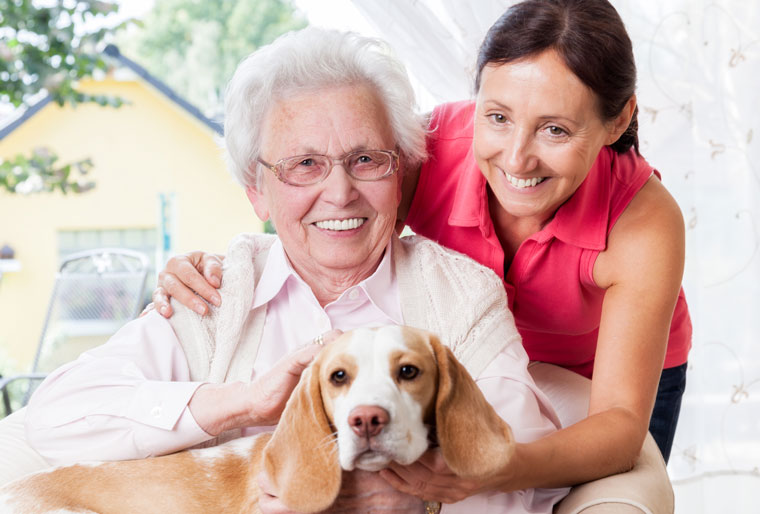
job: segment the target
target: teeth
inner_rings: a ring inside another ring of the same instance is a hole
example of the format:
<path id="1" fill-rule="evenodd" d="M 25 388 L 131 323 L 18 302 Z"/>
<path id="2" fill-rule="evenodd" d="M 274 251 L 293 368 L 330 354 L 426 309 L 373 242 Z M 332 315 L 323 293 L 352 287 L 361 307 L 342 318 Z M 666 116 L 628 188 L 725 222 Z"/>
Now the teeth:
<path id="1" fill-rule="evenodd" d="M 366 221 L 365 218 L 350 218 L 352 219 L 334 220 L 325 220 L 316 222 L 315 225 L 319 228 L 328 230 L 341 231 L 355 229 L 362 225 Z"/>
<path id="2" fill-rule="evenodd" d="M 533 187 L 545 180 L 544 176 L 543 178 L 536 177 L 529 179 L 518 179 L 505 172 L 505 175 L 507 179 L 514 187 L 518 188 L 522 188 Z"/>

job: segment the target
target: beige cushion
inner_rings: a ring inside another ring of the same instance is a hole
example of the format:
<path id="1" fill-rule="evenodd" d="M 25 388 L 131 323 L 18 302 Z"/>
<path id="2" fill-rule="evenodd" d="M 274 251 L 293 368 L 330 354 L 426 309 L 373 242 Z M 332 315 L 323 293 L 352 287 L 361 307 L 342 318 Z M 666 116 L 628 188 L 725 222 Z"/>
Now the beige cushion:
<path id="1" fill-rule="evenodd" d="M 50 467 L 43 457 L 30 446 L 26 442 L 24 427 L 26 408 L 23 408 L 0 420 L 0 486 L 26 474 Z"/>
<path id="2" fill-rule="evenodd" d="M 648 434 L 637 462 L 631 471 L 607 477 L 573 487 L 570 493 L 554 510 L 554 514 L 672 514 L 674 510 L 674 496 L 664 461 L 652 436 Z M 556 409 L 563 427 L 573 424 L 586 417 L 590 393 L 590 380 L 566 369 L 546 363 L 531 363 L 529 370 L 537 384 L 551 400 Z"/>

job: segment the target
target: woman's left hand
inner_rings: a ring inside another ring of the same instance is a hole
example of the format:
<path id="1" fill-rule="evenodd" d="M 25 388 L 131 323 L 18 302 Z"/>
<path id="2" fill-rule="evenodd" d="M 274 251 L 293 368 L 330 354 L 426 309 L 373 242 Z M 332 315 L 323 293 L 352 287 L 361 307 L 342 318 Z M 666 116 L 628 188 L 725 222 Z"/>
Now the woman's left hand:
<path id="1" fill-rule="evenodd" d="M 399 491 L 416 496 L 427 501 L 437 501 L 443 503 L 456 503 L 487 489 L 487 484 L 480 481 L 460 477 L 453 473 L 444 460 L 439 449 L 432 449 L 427 451 L 415 462 L 406 466 L 391 461 L 387 469 L 382 470 L 378 473 L 391 485 Z"/>

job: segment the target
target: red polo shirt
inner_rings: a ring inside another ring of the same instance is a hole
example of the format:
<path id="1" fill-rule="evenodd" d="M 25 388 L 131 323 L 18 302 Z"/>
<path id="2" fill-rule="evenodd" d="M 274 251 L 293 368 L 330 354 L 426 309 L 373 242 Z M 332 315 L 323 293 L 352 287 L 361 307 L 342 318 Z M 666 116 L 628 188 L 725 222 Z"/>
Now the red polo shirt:
<path id="1" fill-rule="evenodd" d="M 407 222 L 414 231 L 462 253 L 491 268 L 504 280 L 509 302 L 530 359 L 557 364 L 591 377 L 605 290 L 593 283 L 593 267 L 598 254 L 606 248 L 608 235 L 615 222 L 655 170 L 633 151 L 620 155 L 606 147 L 602 149 L 587 177 L 573 196 L 562 206 L 548 224 L 521 244 L 505 276 L 504 255 L 489 214 L 486 181 L 478 168 L 472 152 L 474 102 L 458 102 L 437 107 L 433 114 L 428 145 L 429 159 L 423 166 Z M 673 316 L 664 368 L 674 367 L 686 362 L 691 344 L 692 327 L 682 288 Z"/>

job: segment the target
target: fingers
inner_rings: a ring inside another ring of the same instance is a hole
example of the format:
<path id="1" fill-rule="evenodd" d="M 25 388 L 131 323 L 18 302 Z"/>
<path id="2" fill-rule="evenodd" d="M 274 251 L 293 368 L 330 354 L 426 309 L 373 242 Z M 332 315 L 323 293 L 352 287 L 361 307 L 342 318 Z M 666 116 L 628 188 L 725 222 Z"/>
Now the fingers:
<path id="1" fill-rule="evenodd" d="M 161 315 L 167 318 L 171 317 L 173 313 L 173 310 L 170 303 L 169 298 L 166 294 L 164 289 L 160 285 L 152 292 L 152 300 L 151 304 Z M 145 313 L 147 313 L 147 306 L 146 309 Z"/>
<path id="2" fill-rule="evenodd" d="M 151 311 L 155 309 L 155 307 L 154 302 L 149 302 L 144 308 L 138 316 L 138 318 L 140 318 L 146 315 Z"/>
<path id="3" fill-rule="evenodd" d="M 182 304 L 202 315 L 208 313 L 208 306 L 202 299 L 216 306 L 221 305 L 221 297 L 216 289 L 221 284 L 222 272 L 221 257 L 201 252 L 190 252 L 190 253 L 174 256 L 166 263 L 166 269 L 159 273 L 158 287 L 153 296 L 154 301 L 162 314 L 167 317 L 171 315 L 171 310 L 168 298 L 173 297 Z"/>
<path id="4" fill-rule="evenodd" d="M 176 259 L 176 270 L 167 262 L 167 274 L 176 279 L 171 285 L 162 284 L 167 290 L 170 296 L 176 296 L 172 286 L 189 288 L 210 303 L 217 306 L 221 305 L 221 299 L 216 287 L 207 281 L 207 277 L 214 277 L 221 285 L 221 262 L 217 257 L 199 252 L 193 252 L 189 254 L 173 257 L 170 261 Z"/>
<path id="5" fill-rule="evenodd" d="M 186 282 L 176 276 L 163 270 L 159 275 L 158 285 L 153 294 L 153 300 L 162 315 L 167 317 L 171 315 L 170 298 L 171 297 L 192 310 L 201 315 L 205 315 L 208 311 L 208 305 L 195 294 L 192 289 L 186 286 Z M 160 309 L 168 306 L 169 313 L 166 314 Z M 196 272 L 197 275 L 204 284 L 205 280 Z"/>
<path id="6" fill-rule="evenodd" d="M 289 373 L 300 376 L 303 371 L 313 360 L 317 356 L 321 350 L 321 346 L 310 344 L 290 354 L 287 368 Z"/>
<path id="7" fill-rule="evenodd" d="M 211 286 L 218 288 L 221 286 L 222 278 L 222 261 L 223 257 L 215 254 L 203 254 L 201 258 L 201 263 L 204 277 Z"/>
<path id="8" fill-rule="evenodd" d="M 332 342 L 343 334 L 343 331 L 338 329 L 334 329 L 322 334 L 324 345 L 326 345 Z"/>
<path id="9" fill-rule="evenodd" d="M 444 503 L 455 503 L 479 492 L 482 488 L 480 483 L 473 480 L 461 478 L 455 475 L 446 464 L 438 450 L 428 450 L 418 461 L 406 467 L 392 461 L 388 468 L 378 473 L 392 486 L 396 489 L 407 494 L 411 494 L 428 501 L 436 501 Z"/>

